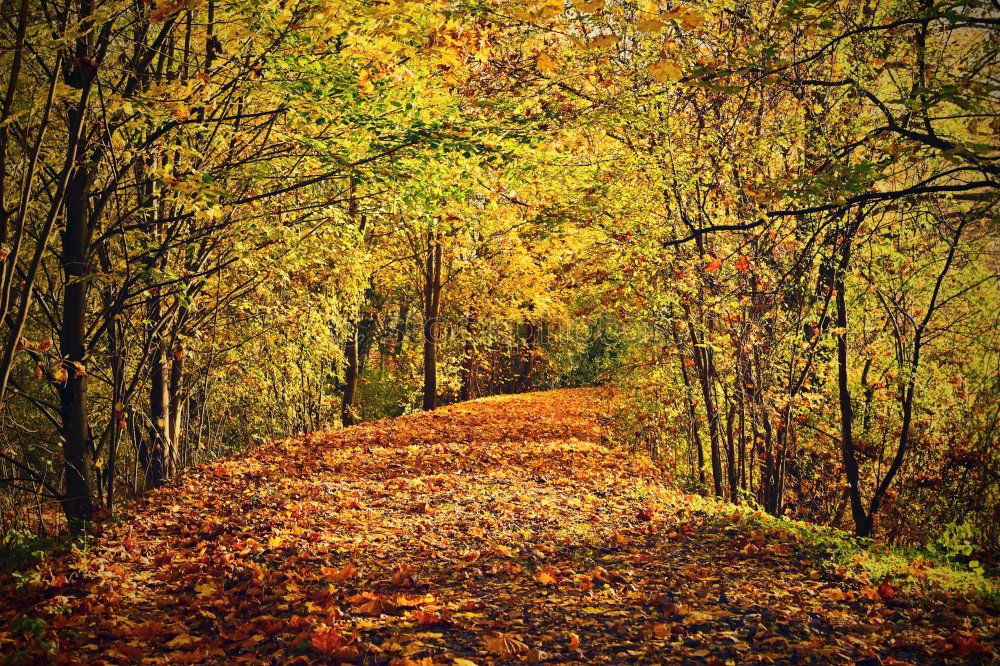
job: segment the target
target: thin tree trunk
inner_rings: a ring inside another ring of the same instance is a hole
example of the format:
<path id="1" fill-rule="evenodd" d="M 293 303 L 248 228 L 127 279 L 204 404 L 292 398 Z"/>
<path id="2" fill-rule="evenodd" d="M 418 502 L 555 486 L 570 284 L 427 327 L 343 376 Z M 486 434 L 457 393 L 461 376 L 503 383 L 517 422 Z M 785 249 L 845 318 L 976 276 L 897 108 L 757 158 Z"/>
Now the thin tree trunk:
<path id="1" fill-rule="evenodd" d="M 538 326 L 532 322 L 529 321 L 525 323 L 525 352 L 523 357 L 518 380 L 518 391 L 523 392 L 528 391 L 531 386 L 531 381 L 534 370 L 535 353 L 537 345 Z"/>
<path id="2" fill-rule="evenodd" d="M 181 465 L 184 461 L 181 452 L 181 433 L 184 399 L 183 384 L 184 362 L 184 348 L 182 342 L 177 342 L 171 352 L 168 397 L 169 432 L 168 438 L 173 448 L 176 463 Z"/>
<path id="3" fill-rule="evenodd" d="M 707 414 L 710 439 L 711 462 L 713 475 L 713 486 L 714 494 L 718 497 L 723 497 L 723 475 L 721 461 L 721 456 L 719 418 L 712 391 L 710 372 L 712 368 L 710 356 L 707 351 L 699 348 L 697 334 L 692 323 L 688 321 L 689 333 L 691 337 L 695 361 Z"/>
<path id="4" fill-rule="evenodd" d="M 728 404 L 727 410 L 726 431 L 727 470 L 730 494 L 730 501 L 737 502 L 739 498 L 738 475 L 734 426 L 735 424 L 736 412 L 733 408 L 732 404 Z"/>
<path id="5" fill-rule="evenodd" d="M 704 448 L 697 417 L 697 413 L 692 392 L 692 388 L 678 332 L 676 322 L 671 322 L 671 333 L 677 353 L 678 362 L 685 390 L 685 399 L 689 420 L 689 424 L 692 440 L 696 446 L 699 484 L 705 485 Z"/>
<path id="6" fill-rule="evenodd" d="M 859 470 L 856 458 L 856 448 L 853 435 L 853 422 L 854 418 L 851 395 L 848 380 L 848 319 L 845 290 L 845 274 L 850 264 L 852 234 L 848 232 L 843 242 L 841 260 L 835 279 L 836 324 L 838 331 L 836 343 L 838 399 L 841 425 L 841 447 L 842 459 L 849 486 L 850 505 L 855 526 L 855 532 L 858 536 L 867 537 L 871 535 L 873 526 L 871 518 L 864 509 L 860 489 Z"/>
<path id="7" fill-rule="evenodd" d="M 169 382 L 164 343 L 162 338 L 153 342 L 154 348 L 150 363 L 150 389 L 149 412 L 150 424 L 147 444 L 150 448 L 149 460 L 146 464 L 146 488 L 160 487 L 169 478 L 173 452 L 170 439 Z M 156 321 L 155 317 L 163 316 L 160 310 L 159 297 L 154 297 L 151 307 L 155 312 L 151 313 L 151 321 Z"/>
<path id="8" fill-rule="evenodd" d="M 434 410 L 437 405 L 437 353 L 438 317 L 440 308 L 442 245 L 433 232 L 427 232 L 427 250 L 424 280 L 423 365 L 424 373 L 423 410 Z"/>
<path id="9" fill-rule="evenodd" d="M 65 473 L 65 495 L 62 501 L 70 530 L 75 533 L 81 531 L 93 515 L 95 482 L 88 423 L 87 378 L 84 362 L 86 357 L 86 329 L 90 234 L 88 203 L 91 175 L 85 163 L 77 166 L 68 184 L 65 201 L 66 227 L 63 239 L 62 262 L 65 279 L 63 302 L 63 323 L 60 342 L 65 380 L 60 383 L 59 390 Z M 83 122 L 83 110 L 78 108 L 71 111 L 71 126 Z"/>
<path id="10" fill-rule="evenodd" d="M 344 386 L 341 410 L 341 418 L 343 426 L 347 427 L 355 424 L 354 404 L 357 390 L 359 375 L 359 361 L 357 328 L 353 324 L 344 348 L 345 362 L 345 371 Z"/>
<path id="11" fill-rule="evenodd" d="M 124 418 L 124 406 L 122 402 L 124 398 L 124 380 L 125 366 L 121 341 L 121 332 L 118 320 L 113 320 L 108 327 L 109 337 L 109 352 L 112 368 L 112 392 L 111 433 L 108 457 L 105 470 L 106 478 L 106 507 L 109 513 L 113 511 L 114 505 L 115 483 L 115 472 L 117 461 L 118 449 L 123 429 L 121 425 Z"/>

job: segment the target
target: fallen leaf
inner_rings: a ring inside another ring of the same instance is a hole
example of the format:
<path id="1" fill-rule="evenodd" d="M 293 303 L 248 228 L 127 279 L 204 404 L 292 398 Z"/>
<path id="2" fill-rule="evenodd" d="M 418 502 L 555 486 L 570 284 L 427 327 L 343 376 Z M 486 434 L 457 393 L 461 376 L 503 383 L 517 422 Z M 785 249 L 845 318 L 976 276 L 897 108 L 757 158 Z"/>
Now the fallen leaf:
<path id="1" fill-rule="evenodd" d="M 483 640 L 488 651 L 502 658 L 507 659 L 519 656 L 528 652 L 529 648 L 519 637 L 510 634 L 498 633 Z"/>

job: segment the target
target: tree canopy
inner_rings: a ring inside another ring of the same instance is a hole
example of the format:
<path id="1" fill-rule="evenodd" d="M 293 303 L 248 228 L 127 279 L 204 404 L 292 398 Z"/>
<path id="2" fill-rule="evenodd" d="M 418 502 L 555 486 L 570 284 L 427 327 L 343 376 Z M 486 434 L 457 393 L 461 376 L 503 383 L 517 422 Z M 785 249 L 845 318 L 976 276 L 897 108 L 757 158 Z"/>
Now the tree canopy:
<path id="1" fill-rule="evenodd" d="M 755 0 L 716 3 L 643 0 L 163 0 L 4 0 L 0 32 L 0 400 L 0 486 L 4 530 L 82 532 L 146 490 L 169 483 L 189 468 L 270 440 L 493 394 L 600 384 L 617 385 L 613 419 L 619 440 L 647 454 L 690 490 L 904 546 L 923 546 L 960 530 L 979 560 L 991 560 L 1000 545 L 1000 265 L 997 238 L 1000 191 L 1000 9 L 994 0 Z"/>

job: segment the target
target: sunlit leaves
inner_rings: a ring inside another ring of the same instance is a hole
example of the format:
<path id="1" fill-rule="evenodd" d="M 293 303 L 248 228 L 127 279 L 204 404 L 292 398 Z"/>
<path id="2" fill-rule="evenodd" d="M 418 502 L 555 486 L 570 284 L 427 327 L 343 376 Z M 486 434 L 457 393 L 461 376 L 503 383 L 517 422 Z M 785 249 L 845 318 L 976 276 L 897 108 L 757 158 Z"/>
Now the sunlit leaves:
<path id="1" fill-rule="evenodd" d="M 650 64 L 648 68 L 649 73 L 652 78 L 659 83 L 666 83 L 680 80 L 682 76 L 681 68 L 673 61 L 662 59 Z"/>
<path id="2" fill-rule="evenodd" d="M 573 0 L 573 6 L 581 12 L 592 13 L 602 8 L 605 4 L 605 0 Z"/>
<path id="3" fill-rule="evenodd" d="M 536 58 L 536 66 L 539 72 L 546 74 L 550 74 L 556 72 L 558 68 L 555 60 L 551 56 L 544 52 L 540 52 Z"/>

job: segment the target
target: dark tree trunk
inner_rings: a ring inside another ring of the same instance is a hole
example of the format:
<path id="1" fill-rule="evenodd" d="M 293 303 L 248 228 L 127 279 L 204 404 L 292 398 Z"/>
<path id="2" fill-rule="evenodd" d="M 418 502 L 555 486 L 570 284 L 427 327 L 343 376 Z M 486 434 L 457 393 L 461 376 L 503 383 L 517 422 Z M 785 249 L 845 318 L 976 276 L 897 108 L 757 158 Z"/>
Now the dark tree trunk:
<path id="1" fill-rule="evenodd" d="M 110 444 L 107 463 L 105 469 L 106 507 L 109 513 L 114 510 L 115 488 L 115 472 L 117 464 L 117 453 L 123 430 L 121 426 L 124 417 L 124 380 L 125 366 L 121 338 L 120 325 L 114 315 L 108 328 L 109 342 L 109 353 L 112 369 L 112 404 Z"/>
<path id="2" fill-rule="evenodd" d="M 62 262 L 65 278 L 63 301 L 63 323 L 60 342 L 66 378 L 59 385 L 60 409 L 62 424 L 65 483 L 65 493 L 62 502 L 71 532 L 80 532 L 93 516 L 95 481 L 88 423 L 87 388 L 87 377 L 84 364 L 86 353 L 86 326 L 90 236 L 88 205 L 91 175 L 85 163 L 77 167 L 68 184 L 65 201 L 66 229 L 63 237 Z M 75 110 L 71 112 L 71 127 L 83 122 L 82 112 Z"/>
<path id="3" fill-rule="evenodd" d="M 709 352 L 699 347 L 697 333 L 689 320 L 688 325 L 693 347 L 694 357 L 704 400 L 709 429 L 714 494 L 718 497 L 723 497 L 723 474 L 721 462 L 720 429 L 719 417 L 712 391 L 712 372 L 714 368 Z"/>
<path id="4" fill-rule="evenodd" d="M 693 396 L 691 382 L 687 370 L 676 323 L 671 322 L 671 332 L 677 353 L 681 375 L 685 389 L 685 399 L 689 420 L 691 436 L 696 449 L 697 457 L 699 484 L 705 485 L 704 449 Z"/>
<path id="5" fill-rule="evenodd" d="M 424 287 L 423 358 L 424 379 L 423 396 L 423 410 L 434 410 L 437 405 L 437 373 L 438 317 L 440 309 L 442 246 L 432 231 L 427 233 L 427 252 L 425 264 Z"/>
<path id="6" fill-rule="evenodd" d="M 864 508 L 860 490 L 859 473 L 853 431 L 854 415 L 848 377 L 848 339 L 847 332 L 848 320 L 845 290 L 845 274 L 850 264 L 851 248 L 851 238 L 849 233 L 843 242 L 841 261 L 835 277 L 836 324 L 838 329 L 836 345 L 838 397 L 841 426 L 841 447 L 842 459 L 849 486 L 850 506 L 857 536 L 870 537 L 873 531 L 873 521 Z"/>
<path id="7" fill-rule="evenodd" d="M 172 449 L 170 438 L 169 381 L 165 345 L 159 333 L 154 330 L 153 334 L 158 338 L 152 342 L 153 348 L 150 363 L 150 384 L 149 413 L 150 423 L 148 439 L 149 452 L 146 464 L 146 488 L 155 488 L 163 485 L 171 473 Z M 159 296 L 154 296 L 151 306 L 150 326 L 154 326 L 161 316 Z"/>

